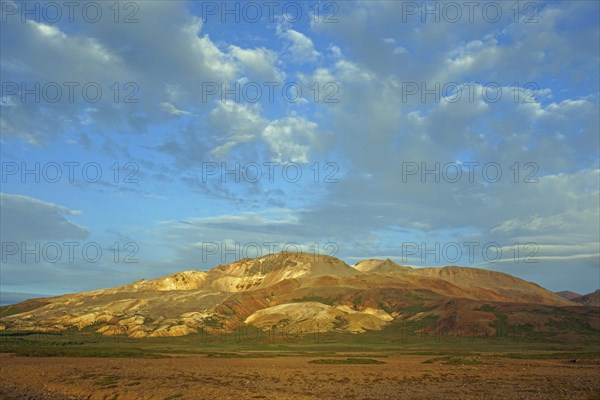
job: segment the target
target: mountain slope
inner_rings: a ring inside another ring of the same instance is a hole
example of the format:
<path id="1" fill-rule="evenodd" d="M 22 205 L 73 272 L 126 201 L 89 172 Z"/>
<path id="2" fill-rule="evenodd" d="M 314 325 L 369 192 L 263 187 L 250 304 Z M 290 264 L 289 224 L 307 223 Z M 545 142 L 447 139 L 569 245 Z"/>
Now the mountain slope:
<path id="1" fill-rule="evenodd" d="M 578 297 L 580 297 L 583 295 L 571 291 L 566 290 L 557 292 L 554 293 L 568 300 L 572 300 Z"/>
<path id="2" fill-rule="evenodd" d="M 593 292 L 573 299 L 574 302 L 589 306 L 598 307 L 600 307 L 600 290 L 597 290 Z"/>
<path id="3" fill-rule="evenodd" d="M 412 280 L 417 287 L 435 287 L 435 291 L 452 297 L 460 297 L 478 300 L 504 301 L 508 302 L 540 304 L 559 306 L 573 306 L 572 302 L 535 284 L 504 273 L 481 269 L 452 266 L 437 268 L 413 268 L 399 265 L 389 260 L 367 260 L 357 264 L 356 269 L 366 272 L 390 275 L 398 279 L 402 279 L 408 284 Z M 451 285 L 441 285 L 439 281 L 443 281 Z"/>
<path id="4" fill-rule="evenodd" d="M 107 335 L 125 334 L 133 338 L 187 335 L 202 331 L 221 330 L 231 331 L 247 323 L 264 329 L 292 324 L 299 329 L 309 329 L 310 325 L 325 329 L 358 333 L 384 329 L 391 325 L 419 321 L 436 321 L 446 327 L 470 324 L 483 333 L 496 329 L 498 322 L 507 320 L 520 325 L 530 320 L 538 331 L 550 330 L 569 315 L 563 307 L 577 318 L 576 324 L 600 328 L 600 324 L 585 306 L 567 300 L 534 284 L 506 274 L 485 270 L 458 267 L 430 268 L 412 268 L 397 265 L 390 260 L 366 260 L 352 267 L 335 257 L 283 252 L 253 259 L 243 259 L 233 263 L 220 265 L 208 271 L 184 271 L 158 279 L 142 280 L 123 286 L 38 300 L 0 308 L 0 327 L 15 330 L 63 330 L 72 327 L 91 330 Z"/>

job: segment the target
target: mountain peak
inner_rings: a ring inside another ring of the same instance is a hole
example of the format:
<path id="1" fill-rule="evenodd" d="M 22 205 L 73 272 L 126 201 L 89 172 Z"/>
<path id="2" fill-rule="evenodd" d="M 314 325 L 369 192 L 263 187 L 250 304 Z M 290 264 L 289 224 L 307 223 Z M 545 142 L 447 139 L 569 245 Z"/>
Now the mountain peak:
<path id="1" fill-rule="evenodd" d="M 302 252 L 284 251 L 280 251 L 282 252 L 269 254 L 258 258 L 259 259 L 279 261 L 284 260 L 292 260 L 306 262 L 331 262 L 338 263 L 343 262 L 335 257 L 327 255 L 321 254 Z"/>
<path id="2" fill-rule="evenodd" d="M 205 272 L 194 270 L 184 270 L 161 278 L 149 280 L 141 280 L 132 284 L 134 290 L 156 290 L 160 291 L 177 290 L 187 290 L 198 289 L 202 287 L 206 279 L 207 273 Z"/>
<path id="3" fill-rule="evenodd" d="M 574 299 L 582 296 L 581 294 L 571 291 L 567 290 L 563 290 L 563 291 L 554 292 L 558 295 L 568 300 L 572 300 Z"/>
<path id="4" fill-rule="evenodd" d="M 350 268 L 342 261 L 332 256 L 301 252 L 282 251 L 282 252 L 270 254 L 255 258 L 244 258 L 230 264 L 223 264 L 212 269 L 235 275 L 263 274 L 280 270 L 298 271 L 311 269 L 315 265 L 325 264 L 343 266 Z"/>
<path id="5" fill-rule="evenodd" d="M 380 259 L 368 259 L 355 264 L 354 268 L 362 272 L 398 272 L 412 270 L 412 267 L 403 266 L 395 263 L 390 259 L 388 258 L 384 260 Z"/>
<path id="6" fill-rule="evenodd" d="M 211 287 L 220 291 L 236 292 L 260 289 L 287 280 L 305 280 L 322 276 L 328 276 L 343 277 L 355 275 L 359 273 L 341 260 L 331 256 L 294 252 L 281 252 L 252 259 L 246 258 L 233 263 L 218 266 L 208 272 L 215 278 L 211 283 Z"/>

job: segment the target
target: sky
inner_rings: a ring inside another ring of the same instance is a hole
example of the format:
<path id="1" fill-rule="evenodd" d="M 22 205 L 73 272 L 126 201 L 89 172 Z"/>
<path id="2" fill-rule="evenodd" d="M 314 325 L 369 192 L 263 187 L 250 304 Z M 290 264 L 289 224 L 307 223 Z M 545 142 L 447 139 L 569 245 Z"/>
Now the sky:
<path id="1" fill-rule="evenodd" d="M 588 293 L 600 287 L 599 3 L 595 1 L 535 2 L 419 2 L 404 1 L 280 2 L 189 1 L 51 2 L 2 0 L 0 12 L 1 249 L 0 302 L 6 304 L 36 295 L 54 295 L 110 287 L 190 269 L 205 270 L 224 263 L 286 250 L 333 255 L 352 265 L 366 258 L 386 258 L 414 267 L 456 265 L 506 272 L 548 288 Z"/>

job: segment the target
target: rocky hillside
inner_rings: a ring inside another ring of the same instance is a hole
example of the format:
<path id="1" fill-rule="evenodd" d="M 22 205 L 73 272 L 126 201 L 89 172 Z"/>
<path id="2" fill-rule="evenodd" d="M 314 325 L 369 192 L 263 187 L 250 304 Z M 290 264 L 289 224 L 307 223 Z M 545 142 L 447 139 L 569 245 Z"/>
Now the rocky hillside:
<path id="1" fill-rule="evenodd" d="M 600 307 L 600 290 L 597 290 L 593 292 L 573 299 L 574 302 L 589 306 L 598 307 Z"/>
<path id="2" fill-rule="evenodd" d="M 401 323 L 423 322 L 426 331 L 430 323 L 451 328 L 470 325 L 483 334 L 493 332 L 500 326 L 513 324 L 537 331 L 561 333 L 564 327 L 576 325 L 585 327 L 586 332 L 600 329 L 597 313 L 592 308 L 568 300 L 533 283 L 502 273 L 484 270 L 451 266 L 442 268 L 412 268 L 398 265 L 389 260 L 366 260 L 353 267 L 334 257 L 283 252 L 253 259 L 243 259 L 233 263 L 218 266 L 208 271 L 184 271 L 158 279 L 138 281 L 125 286 L 30 301 L 0 308 L 0 329 L 21 330 L 61 330 L 72 328 L 95 331 L 106 335 L 123 334 L 133 338 L 175 336 L 218 330 L 231 331 L 242 325 L 253 325 L 262 329 L 293 325 L 297 329 L 309 329 L 317 325 L 321 331 L 331 330 L 360 333 L 385 329 Z"/>

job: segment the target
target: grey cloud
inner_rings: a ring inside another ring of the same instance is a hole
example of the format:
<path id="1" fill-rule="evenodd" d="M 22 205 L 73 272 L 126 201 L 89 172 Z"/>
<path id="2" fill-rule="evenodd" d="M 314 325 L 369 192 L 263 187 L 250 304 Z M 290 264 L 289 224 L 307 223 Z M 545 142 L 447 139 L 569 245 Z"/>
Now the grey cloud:
<path id="1" fill-rule="evenodd" d="M 11 241 L 15 242 L 45 240 L 74 240 L 86 238 L 89 233 L 88 229 L 69 220 L 68 217 L 78 213 L 65 207 L 26 196 L 1 193 L 0 198 L 2 217 L 1 229 L 3 242 Z"/>

